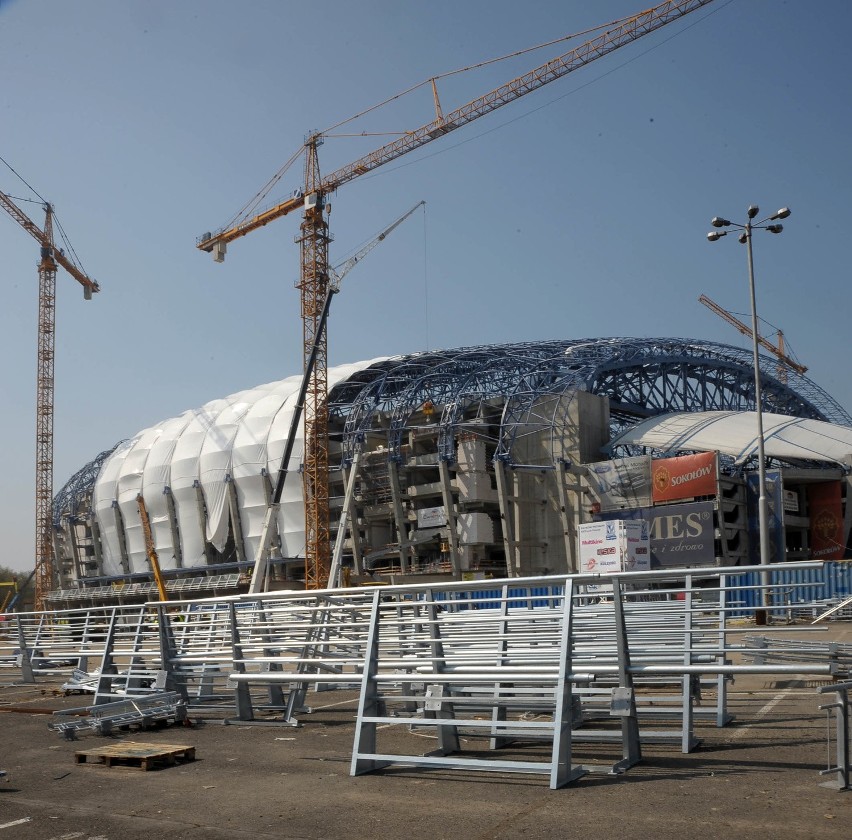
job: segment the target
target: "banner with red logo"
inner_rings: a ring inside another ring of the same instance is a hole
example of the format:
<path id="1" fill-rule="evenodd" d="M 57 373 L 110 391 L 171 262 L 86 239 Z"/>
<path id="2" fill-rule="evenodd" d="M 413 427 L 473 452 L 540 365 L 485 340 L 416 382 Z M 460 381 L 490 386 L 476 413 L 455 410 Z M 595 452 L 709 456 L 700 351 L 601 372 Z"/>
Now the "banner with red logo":
<path id="1" fill-rule="evenodd" d="M 843 558 L 844 549 L 843 542 L 843 523 L 840 481 L 834 481 L 810 485 L 807 489 L 810 521 L 810 545 L 812 558 L 822 560 L 839 560 Z"/>
<path id="2" fill-rule="evenodd" d="M 654 503 L 664 502 L 697 497 L 715 495 L 717 491 L 717 454 L 713 452 L 652 460 L 652 497 Z"/>

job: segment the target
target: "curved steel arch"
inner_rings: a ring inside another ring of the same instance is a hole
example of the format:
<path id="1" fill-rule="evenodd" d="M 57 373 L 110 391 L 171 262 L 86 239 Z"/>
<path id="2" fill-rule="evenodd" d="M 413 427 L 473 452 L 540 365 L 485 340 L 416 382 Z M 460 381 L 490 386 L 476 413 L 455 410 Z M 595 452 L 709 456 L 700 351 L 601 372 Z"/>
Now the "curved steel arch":
<path id="1" fill-rule="evenodd" d="M 745 351 L 728 345 L 678 338 L 652 339 L 620 338 L 566 343 L 564 360 L 553 359 L 518 384 L 513 394 L 507 399 L 497 456 L 509 461 L 517 437 L 538 431 L 550 421 L 556 427 L 557 417 L 537 417 L 532 410 L 543 394 L 560 394 L 569 389 L 589 391 L 609 398 L 613 434 L 643 417 L 675 411 L 691 411 L 724 409 L 751 410 L 755 409 L 753 355 Z M 789 370 L 786 384 L 768 372 L 775 370 L 775 361 L 761 356 L 762 405 L 764 410 L 851 425 L 852 418 L 840 405 L 814 383 Z"/>
<path id="2" fill-rule="evenodd" d="M 368 430 L 387 434 L 389 451 L 398 457 L 401 437 L 412 414 L 428 399 L 442 407 L 439 423 L 439 456 L 453 461 L 456 435 L 467 426 L 492 438 L 496 457 L 511 462 L 514 445 L 521 436 L 550 431 L 554 455 L 558 455 L 569 420 L 570 394 L 582 389 L 609 398 L 613 435 L 641 417 L 675 411 L 754 410 L 753 355 L 732 345 L 681 338 L 642 339 L 617 337 L 527 342 L 422 352 L 378 361 L 337 384 L 329 394 L 330 416 L 343 423 L 344 458 L 351 458 L 354 448 Z M 777 360 L 761 356 L 762 407 L 767 411 L 852 426 L 852 416 L 818 385 L 790 369 L 783 381 L 775 375 Z M 112 453 L 110 448 L 77 472 L 55 496 L 53 509 L 54 523 L 66 511 L 75 511 L 78 499 L 92 488 L 103 461 Z M 487 432 L 480 432 L 477 424 L 463 419 L 489 402 Z M 380 415 L 391 418 L 390 428 L 377 422 Z M 501 418 L 495 417 L 497 403 L 503 403 Z"/>
<path id="3" fill-rule="evenodd" d="M 423 353 L 381 362 L 376 376 L 367 376 L 368 384 L 358 393 L 353 393 L 348 382 L 337 386 L 330 395 L 330 408 L 333 414 L 346 417 L 344 432 L 344 459 L 350 459 L 356 444 L 372 426 L 377 413 L 391 415 L 391 428 L 388 434 L 388 446 L 392 457 L 398 458 L 402 435 L 412 414 L 428 400 L 444 406 L 439 429 L 440 456 L 448 461 L 454 458 L 454 432 L 461 416 L 472 404 L 504 395 L 515 380 L 534 364 L 558 351 L 563 342 L 530 342 L 525 344 L 479 346 Z"/>
<path id="4" fill-rule="evenodd" d="M 126 441 L 122 440 L 109 449 L 105 450 L 71 476 L 62 488 L 58 491 L 53 500 L 52 509 L 52 515 L 53 525 L 57 527 L 61 525 L 61 520 L 64 513 L 72 517 L 76 516 L 79 504 L 91 492 L 104 461 L 114 452 L 117 447 Z"/>
<path id="5" fill-rule="evenodd" d="M 350 457 L 355 444 L 372 426 L 379 412 L 391 416 L 387 445 L 392 457 L 399 457 L 400 440 L 412 414 L 428 400 L 443 406 L 439 427 L 439 455 L 446 460 L 454 459 L 454 442 L 462 417 L 476 405 L 494 398 L 506 399 L 496 443 L 496 457 L 509 461 L 518 438 L 549 429 L 557 448 L 568 423 L 569 393 L 584 390 L 610 398 L 613 434 L 640 418 L 667 412 L 725 409 L 754 410 L 753 356 L 750 352 L 730 345 L 680 338 L 643 339 L 615 337 L 478 346 L 422 353 L 385 360 L 335 388 L 329 398 L 333 412 L 346 417 L 344 432 L 344 457 Z M 773 375 L 777 361 L 761 356 L 762 406 L 768 411 L 852 425 L 852 417 L 818 385 L 791 370 L 784 381 Z"/>

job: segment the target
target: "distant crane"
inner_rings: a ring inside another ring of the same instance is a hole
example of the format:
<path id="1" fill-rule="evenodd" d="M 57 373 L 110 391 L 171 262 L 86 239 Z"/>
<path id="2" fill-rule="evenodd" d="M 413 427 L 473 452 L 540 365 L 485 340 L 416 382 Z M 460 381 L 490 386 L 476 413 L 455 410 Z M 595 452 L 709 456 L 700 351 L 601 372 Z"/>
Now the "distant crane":
<path id="1" fill-rule="evenodd" d="M 47 592 L 52 588 L 54 576 L 54 551 L 52 535 L 54 387 L 55 331 L 55 303 L 57 264 L 61 266 L 82 285 L 85 299 L 89 300 L 101 287 L 79 269 L 65 254 L 54 246 L 53 222 L 54 212 L 51 204 L 44 202 L 45 222 L 41 230 L 16 204 L 9 195 L 0 190 L 0 206 L 40 244 L 38 327 L 36 427 L 35 609 L 43 609 Z"/>
<path id="2" fill-rule="evenodd" d="M 327 338 L 324 324 L 320 325 L 329 285 L 328 247 L 330 239 L 326 217 L 327 197 L 341 186 L 467 124 L 638 39 L 709 4 L 712 0 L 670 0 L 633 16 L 608 24 L 605 33 L 444 115 L 434 78 L 431 82 L 435 108 L 434 119 L 322 178 L 317 152 L 324 139 L 322 131 L 310 134 L 304 144 L 304 188 L 270 209 L 253 216 L 245 216 L 230 226 L 199 237 L 196 247 L 213 254 L 215 261 L 223 261 L 228 243 L 295 210 L 302 210 L 300 245 L 300 288 L 303 332 L 303 371 L 315 357 L 307 393 L 304 415 L 305 451 L 303 476 L 306 541 L 306 589 L 316 589 L 327 585 L 330 567 L 328 471 Z"/>
<path id="3" fill-rule="evenodd" d="M 783 332 L 778 329 L 778 346 L 774 345 L 762 336 L 758 335 L 757 340 L 760 345 L 777 357 L 779 361 L 778 370 L 779 379 L 783 382 L 787 381 L 786 367 L 802 375 L 807 372 L 808 368 L 795 361 L 786 354 Z M 708 297 L 702 294 L 698 300 L 737 329 L 741 333 L 750 338 L 754 336 L 751 328 L 732 314 L 717 304 Z"/>
<path id="4" fill-rule="evenodd" d="M 14 595 L 10 599 L 6 599 L 0 612 L 6 611 L 11 612 L 15 607 L 18 601 L 27 590 L 28 586 L 35 576 L 35 569 L 33 569 L 23 583 L 16 586 Z M 5 586 L 10 584 L 2 583 L 0 586 Z"/>
<path id="5" fill-rule="evenodd" d="M 8 582 L 0 581 L 0 587 L 10 587 L 10 588 L 0 605 L 0 614 L 2 614 L 6 609 L 8 605 L 18 593 L 18 582 L 14 580 Z"/>
<path id="6" fill-rule="evenodd" d="M 160 600 L 164 602 L 168 600 L 168 596 L 157 553 L 154 541 L 148 512 L 143 496 L 139 494 L 136 499 L 142 526 L 147 555 L 159 594 Z"/>

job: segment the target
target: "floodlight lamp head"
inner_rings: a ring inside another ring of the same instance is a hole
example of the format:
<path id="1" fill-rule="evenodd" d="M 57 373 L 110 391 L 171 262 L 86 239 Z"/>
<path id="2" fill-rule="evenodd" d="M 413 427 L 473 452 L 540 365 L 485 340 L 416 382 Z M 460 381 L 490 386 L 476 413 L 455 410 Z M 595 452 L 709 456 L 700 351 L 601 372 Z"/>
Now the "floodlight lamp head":
<path id="1" fill-rule="evenodd" d="M 759 212 L 759 207 L 756 205 L 750 205 L 747 211 L 748 218 L 751 219 L 755 218 Z"/>
<path id="2" fill-rule="evenodd" d="M 712 226 L 716 227 L 716 228 L 729 226 L 731 223 L 730 221 L 721 217 L 714 217 L 711 221 Z"/>
<path id="3" fill-rule="evenodd" d="M 774 234 L 780 233 L 783 229 L 783 225 L 779 224 L 772 225 L 767 225 L 766 230 Z"/>
<path id="4" fill-rule="evenodd" d="M 738 240 L 741 244 L 745 244 L 748 240 L 748 235 L 744 232 L 743 232 L 739 235 Z"/>
<path id="5" fill-rule="evenodd" d="M 770 217 L 770 220 L 773 221 L 777 219 L 784 219 L 790 216 L 791 212 L 790 208 L 784 207 L 777 211 L 774 215 Z"/>
<path id="6" fill-rule="evenodd" d="M 719 240 L 723 236 L 727 235 L 727 232 L 723 231 L 712 231 L 707 233 L 707 238 L 710 242 L 714 242 Z"/>

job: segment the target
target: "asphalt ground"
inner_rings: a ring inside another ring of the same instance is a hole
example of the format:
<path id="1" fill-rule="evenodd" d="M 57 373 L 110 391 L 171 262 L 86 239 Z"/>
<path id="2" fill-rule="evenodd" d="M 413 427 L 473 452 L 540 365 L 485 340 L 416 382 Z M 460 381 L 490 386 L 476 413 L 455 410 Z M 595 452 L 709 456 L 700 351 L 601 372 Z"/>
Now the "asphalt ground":
<path id="1" fill-rule="evenodd" d="M 789 675 L 777 679 L 740 674 L 730 688 L 728 708 L 736 719 L 723 729 L 708 721 L 696 723 L 700 747 L 685 755 L 676 744 L 643 744 L 641 762 L 621 775 L 586 775 L 562 790 L 549 790 L 547 776 L 432 769 L 392 768 L 356 777 L 349 776 L 358 695 L 351 691 L 325 691 L 308 698 L 313 713 L 303 716 L 299 729 L 281 724 L 269 726 L 226 725 L 190 714 L 191 726 L 175 725 L 144 731 L 121 731 L 110 737 L 90 733 L 70 742 L 47 728 L 53 710 L 83 705 L 85 698 L 63 696 L 61 682 L 0 686 L 0 767 L 9 775 L 0 781 L 0 840 L 197 840 L 227 838 L 285 838 L 319 840 L 394 838 L 405 840 L 516 840 L 520 838 L 596 838 L 663 840 L 670 838 L 852 838 L 852 791 L 838 792 L 822 785 L 838 777 L 818 775 L 835 757 L 834 746 L 828 752 L 826 716 L 817 707 L 834 696 L 816 692 L 829 679 Z M 195 747 L 197 760 L 144 772 L 140 768 L 76 762 L 75 753 L 129 741 Z M 435 747 L 435 740 L 398 726 L 380 732 L 380 748 L 407 754 L 427 752 Z M 602 765 L 619 760 L 617 747 L 574 745 L 573 763 Z M 852 622 L 834 622 L 830 637 L 852 644 Z M 525 748 L 524 754 L 546 759 L 546 746 Z"/>

